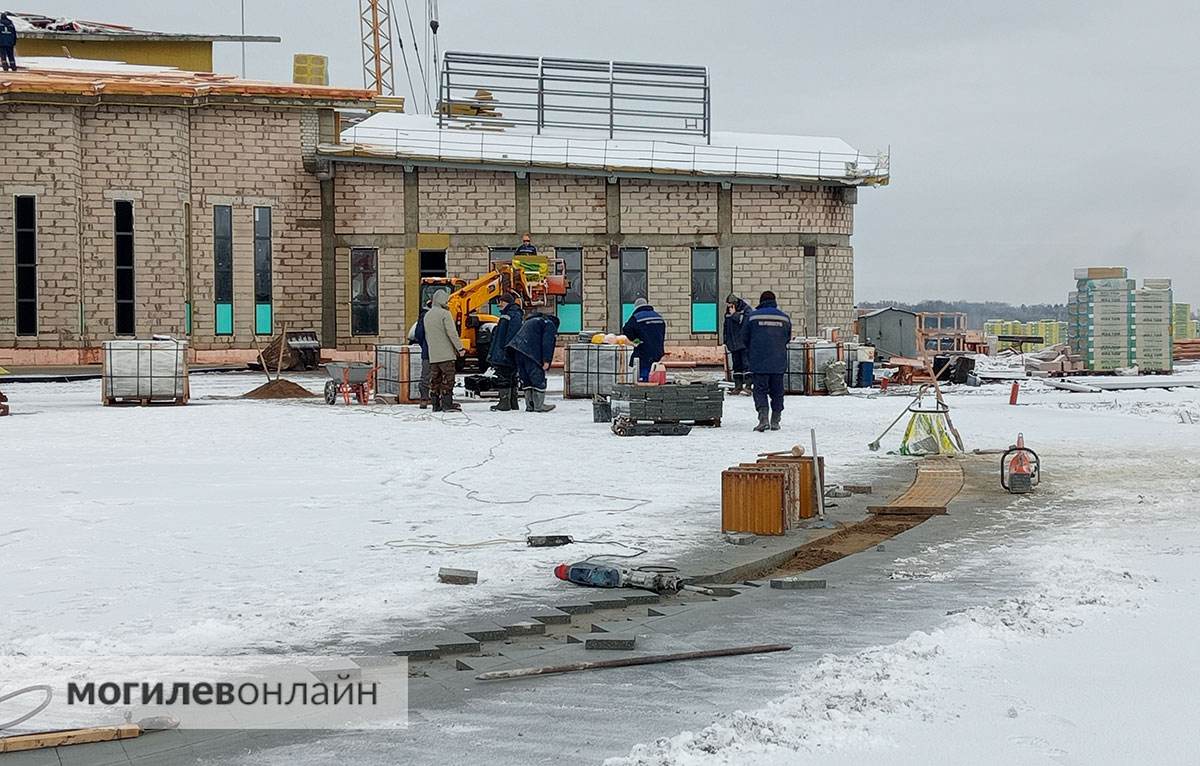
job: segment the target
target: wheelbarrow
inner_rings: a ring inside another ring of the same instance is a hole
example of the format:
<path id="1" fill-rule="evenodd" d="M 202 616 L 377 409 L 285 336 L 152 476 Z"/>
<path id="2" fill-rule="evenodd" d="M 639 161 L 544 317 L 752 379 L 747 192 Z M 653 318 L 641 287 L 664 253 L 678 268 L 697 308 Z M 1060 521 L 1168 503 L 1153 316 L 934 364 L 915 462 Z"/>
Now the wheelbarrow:
<path id="1" fill-rule="evenodd" d="M 351 395 L 355 397 L 360 404 L 368 404 L 375 387 L 375 378 L 378 367 L 366 362 L 330 362 L 323 365 L 330 378 L 326 383 L 324 389 L 324 401 L 330 405 L 335 404 L 340 394 L 348 406 L 351 401 Z"/>

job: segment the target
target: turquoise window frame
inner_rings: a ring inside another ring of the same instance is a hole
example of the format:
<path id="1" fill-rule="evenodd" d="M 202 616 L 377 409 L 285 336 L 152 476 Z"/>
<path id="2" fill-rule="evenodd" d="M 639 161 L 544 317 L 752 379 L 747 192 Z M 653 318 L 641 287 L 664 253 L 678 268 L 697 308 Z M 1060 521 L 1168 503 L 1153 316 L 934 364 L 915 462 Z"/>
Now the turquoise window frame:
<path id="1" fill-rule="evenodd" d="M 556 309 L 559 320 L 559 334 L 577 334 L 582 331 L 583 305 L 583 251 L 581 247 L 563 247 L 555 249 L 557 258 L 563 260 L 566 266 L 566 277 L 569 284 L 568 293 L 558 299 Z"/>
<path id="2" fill-rule="evenodd" d="M 213 209 L 214 305 L 214 334 L 218 336 L 230 336 L 234 334 L 233 315 L 233 234 L 232 207 L 228 205 L 215 205 Z"/>
<path id="3" fill-rule="evenodd" d="M 691 252 L 691 299 L 690 326 L 692 334 L 717 334 L 719 323 L 719 250 L 715 248 L 693 248 Z"/>
<path id="4" fill-rule="evenodd" d="M 273 275 L 272 208 L 265 206 L 256 206 L 253 210 L 254 282 L 255 311 L 254 316 L 254 331 L 256 335 L 271 335 L 273 331 Z"/>

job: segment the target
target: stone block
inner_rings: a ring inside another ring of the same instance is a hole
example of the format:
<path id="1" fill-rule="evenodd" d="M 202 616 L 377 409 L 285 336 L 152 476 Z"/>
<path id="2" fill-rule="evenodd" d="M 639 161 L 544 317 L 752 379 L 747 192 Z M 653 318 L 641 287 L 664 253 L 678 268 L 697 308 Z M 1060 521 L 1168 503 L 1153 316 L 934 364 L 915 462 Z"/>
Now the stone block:
<path id="1" fill-rule="evenodd" d="M 826 588 L 826 581 L 823 579 L 817 579 L 793 577 L 787 578 L 779 578 L 770 580 L 770 586 L 772 589 L 795 590 L 822 589 Z"/>
<path id="2" fill-rule="evenodd" d="M 458 569 L 444 567 L 439 569 L 438 574 L 438 578 L 440 582 L 450 584 L 476 584 L 478 580 L 478 572 L 474 570 Z"/>

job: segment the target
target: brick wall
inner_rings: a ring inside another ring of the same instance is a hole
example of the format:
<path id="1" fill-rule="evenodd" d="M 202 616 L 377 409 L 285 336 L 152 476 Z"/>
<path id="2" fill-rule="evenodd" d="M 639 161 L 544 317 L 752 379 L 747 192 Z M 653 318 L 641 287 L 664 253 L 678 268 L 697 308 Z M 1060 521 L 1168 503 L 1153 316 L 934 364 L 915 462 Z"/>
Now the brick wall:
<path id="1" fill-rule="evenodd" d="M 608 248 L 601 246 L 584 246 L 583 251 L 583 317 L 582 328 L 586 330 L 602 330 L 608 327 L 607 271 L 608 267 Z"/>
<path id="2" fill-rule="evenodd" d="M 621 179 L 621 232 L 626 233 L 687 234 L 716 232 L 718 227 L 717 214 L 717 188 L 715 184 L 680 183 L 654 180 Z"/>
<path id="3" fill-rule="evenodd" d="M 757 305 L 759 296 L 764 290 L 771 290 L 776 293 L 779 307 L 790 315 L 795 333 L 801 334 L 804 324 L 804 272 L 805 266 L 802 247 L 790 248 L 735 248 L 733 252 L 733 273 L 732 286 L 733 292 L 753 306 Z"/>
<path id="4" fill-rule="evenodd" d="M 853 250 L 849 247 L 819 247 L 817 255 L 817 268 L 818 322 L 821 327 L 838 327 L 845 338 L 851 332 L 854 316 Z"/>
<path id="5" fill-rule="evenodd" d="M 465 170 L 427 168 L 421 170 L 418 181 L 420 194 L 419 207 L 421 232 L 434 233 L 506 233 L 515 231 L 515 176 L 511 173 Z"/>
<path id="6" fill-rule="evenodd" d="M 80 185 L 79 119 L 77 109 L 51 106 L 0 105 L 0 345 L 11 348 L 56 348 L 76 345 L 79 337 L 79 239 L 78 200 Z M 33 194 L 37 199 L 37 270 L 38 336 L 16 338 L 15 302 L 14 195 Z"/>
<path id="7" fill-rule="evenodd" d="M 732 226 L 734 232 L 790 233 L 795 232 L 851 235 L 853 227 L 853 206 L 842 201 L 840 189 L 830 187 L 770 185 L 738 185 L 732 187 Z"/>
<path id="8" fill-rule="evenodd" d="M 375 166 L 354 164 L 338 164 L 335 179 L 335 210 L 336 232 L 342 234 L 404 233 L 404 175 L 401 167 L 388 165 Z"/>
<path id="9" fill-rule="evenodd" d="M 276 332 L 286 323 L 291 330 L 321 329 L 321 231 L 309 223 L 297 225 L 298 218 L 315 223 L 321 215 L 319 182 L 304 169 L 302 155 L 302 111 L 285 109 L 216 107 L 191 111 L 192 237 L 192 262 L 194 310 L 193 345 L 198 348 L 250 348 L 254 314 L 252 212 L 254 206 L 272 207 L 273 314 Z M 213 289 L 213 208 L 220 203 L 234 207 L 234 336 L 215 337 Z"/>
<path id="10" fill-rule="evenodd" d="M 105 106 L 81 110 L 82 248 L 87 257 L 83 260 L 83 300 L 87 335 L 94 343 L 115 337 L 115 276 L 114 201 L 127 199 L 132 204 L 134 225 L 135 335 L 142 338 L 158 333 L 182 337 L 186 330 L 187 255 L 185 251 L 185 206 L 189 194 L 188 117 L 186 110 L 141 107 Z"/>
<path id="11" fill-rule="evenodd" d="M 534 174 L 530 176 L 530 228 L 533 233 L 602 233 L 606 230 L 606 179 L 600 178 Z"/>

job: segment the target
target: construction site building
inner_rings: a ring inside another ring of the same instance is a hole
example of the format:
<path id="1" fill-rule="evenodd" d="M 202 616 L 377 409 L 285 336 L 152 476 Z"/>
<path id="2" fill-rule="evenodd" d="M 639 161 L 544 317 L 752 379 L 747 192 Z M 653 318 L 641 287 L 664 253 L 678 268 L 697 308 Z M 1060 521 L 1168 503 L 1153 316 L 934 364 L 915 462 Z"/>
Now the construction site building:
<path id="1" fill-rule="evenodd" d="M 773 289 L 801 335 L 833 327 L 848 334 L 853 321 L 853 213 L 859 186 L 887 183 L 886 166 L 856 161 L 839 140 L 715 133 L 689 152 L 688 167 L 663 167 L 660 152 L 679 144 L 506 135 L 507 147 L 488 146 L 495 134 L 440 127 L 431 118 L 380 112 L 344 131 L 337 110 L 370 108 L 371 91 L 249 82 L 227 77 L 168 70 L 132 71 L 117 65 L 28 61 L 0 84 L 0 363 L 74 364 L 94 361 L 100 341 L 158 333 L 189 338 L 195 359 L 214 362 L 252 360 L 254 343 L 282 329 L 315 330 L 329 352 L 367 352 L 377 343 L 401 343 L 417 315 L 421 276 L 480 276 L 530 232 L 541 253 L 564 259 L 573 288 L 558 306 L 564 343 L 581 330 L 618 330 L 637 297 L 647 297 L 667 320 L 669 350 L 717 357 L 725 296 L 733 292 L 754 303 L 762 290 Z M 784 167 L 778 158 L 792 151 L 815 164 Z M 743 158 L 716 169 L 712 158 L 738 155 Z M 544 153 L 549 140 L 567 156 Z M 623 144 L 637 150 L 618 161 Z"/>

